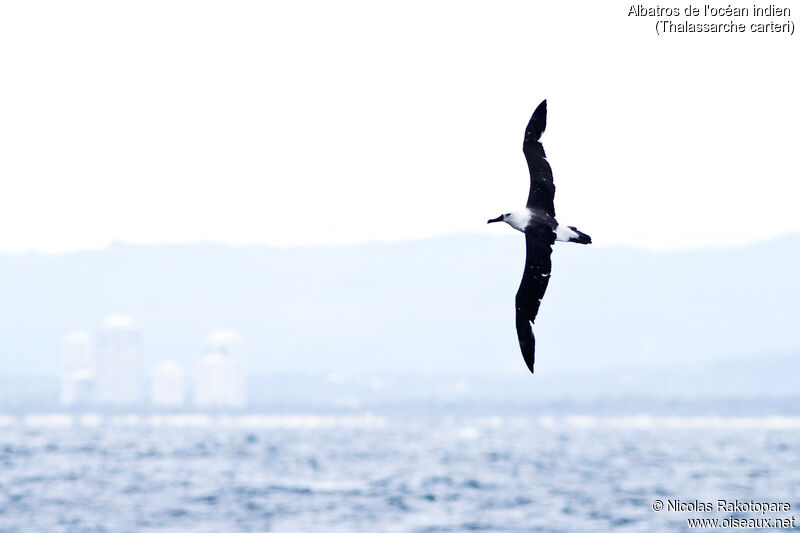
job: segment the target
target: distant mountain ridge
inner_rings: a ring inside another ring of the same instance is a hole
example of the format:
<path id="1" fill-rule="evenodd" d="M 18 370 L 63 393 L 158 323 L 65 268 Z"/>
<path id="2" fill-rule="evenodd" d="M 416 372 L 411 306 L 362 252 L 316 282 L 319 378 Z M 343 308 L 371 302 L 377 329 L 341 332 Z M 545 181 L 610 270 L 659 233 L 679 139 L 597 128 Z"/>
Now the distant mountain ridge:
<path id="1" fill-rule="evenodd" d="M 514 333 L 514 297 L 523 267 L 524 245 L 519 235 L 500 237 L 458 235 L 412 242 L 371 243 L 339 247 L 277 248 L 207 244 L 141 246 L 116 244 L 105 250 L 56 255 L 0 255 L 0 374 L 58 375 L 60 337 L 75 328 L 95 332 L 105 315 L 116 311 L 132 315 L 142 326 L 146 368 L 169 356 L 187 364 L 200 353 L 203 334 L 215 327 L 235 328 L 245 335 L 251 373 L 271 375 L 287 372 L 383 374 L 417 372 L 433 374 L 504 374 L 542 384 L 557 376 L 578 387 L 592 387 L 602 382 L 615 387 L 642 381 L 640 376 L 716 365 L 721 362 L 800 354 L 800 278 L 800 235 L 791 235 L 744 248 L 674 252 L 654 252 L 616 247 L 557 245 L 553 258 L 553 276 L 534 329 L 537 339 L 536 377 L 527 376 Z"/>

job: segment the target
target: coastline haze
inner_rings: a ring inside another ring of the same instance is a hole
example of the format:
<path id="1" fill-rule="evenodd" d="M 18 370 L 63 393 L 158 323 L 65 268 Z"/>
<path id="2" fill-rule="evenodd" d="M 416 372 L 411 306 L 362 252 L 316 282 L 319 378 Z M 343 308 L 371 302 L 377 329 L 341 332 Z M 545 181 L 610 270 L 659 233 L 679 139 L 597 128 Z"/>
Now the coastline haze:
<path id="1" fill-rule="evenodd" d="M 61 339 L 75 329 L 94 332 L 111 309 L 131 314 L 142 329 L 143 370 L 148 372 L 164 359 L 174 359 L 187 369 L 203 351 L 202 336 L 212 328 L 235 327 L 247 338 L 248 374 L 251 379 L 289 374 L 322 376 L 339 373 L 348 379 L 416 375 L 448 377 L 453 384 L 462 378 L 481 389 L 477 375 L 511 380 L 528 397 L 586 396 L 645 392 L 656 382 L 660 393 L 684 397 L 707 393 L 791 394 L 797 390 L 792 377 L 800 365 L 800 345 L 793 312 L 800 297 L 800 234 L 742 248 L 680 252 L 656 252 L 616 247 L 555 247 L 553 278 L 534 329 L 537 339 L 537 374 L 529 376 L 519 355 L 513 328 L 513 299 L 523 264 L 524 248 L 521 238 L 462 235 L 402 243 L 376 243 L 339 247 L 270 248 L 210 245 L 113 246 L 103 251 L 56 255 L 0 255 L 0 350 L 4 355 L 0 376 L 58 376 Z"/>

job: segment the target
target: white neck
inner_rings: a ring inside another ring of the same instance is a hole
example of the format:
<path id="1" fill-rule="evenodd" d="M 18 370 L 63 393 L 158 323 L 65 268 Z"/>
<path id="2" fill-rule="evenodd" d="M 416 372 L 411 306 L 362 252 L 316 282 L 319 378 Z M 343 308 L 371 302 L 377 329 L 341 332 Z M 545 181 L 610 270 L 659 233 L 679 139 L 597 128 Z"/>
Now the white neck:
<path id="1" fill-rule="evenodd" d="M 504 217 L 503 221 L 507 223 L 512 227 L 517 230 L 523 232 L 527 226 L 532 216 L 531 212 L 527 207 L 523 210 L 510 213 L 510 215 Z"/>

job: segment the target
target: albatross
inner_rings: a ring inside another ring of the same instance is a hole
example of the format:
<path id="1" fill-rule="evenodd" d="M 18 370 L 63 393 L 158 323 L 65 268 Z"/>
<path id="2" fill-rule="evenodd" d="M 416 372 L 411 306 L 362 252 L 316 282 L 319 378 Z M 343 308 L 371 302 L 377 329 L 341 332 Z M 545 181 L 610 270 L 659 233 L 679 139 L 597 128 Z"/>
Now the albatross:
<path id="1" fill-rule="evenodd" d="M 551 167 L 547 160 L 540 138 L 546 127 L 547 104 L 545 99 L 535 110 L 525 130 L 523 149 L 530 173 L 530 187 L 526 206 L 523 210 L 502 214 L 486 223 L 505 222 L 515 229 L 525 234 L 526 248 L 526 258 L 523 276 L 515 299 L 516 315 L 516 327 L 520 348 L 527 367 L 532 374 L 534 370 L 535 339 L 532 328 L 551 275 L 551 261 L 552 245 L 557 241 L 591 244 L 591 237 L 572 226 L 560 225 L 555 217 L 554 200 L 555 189 Z"/>

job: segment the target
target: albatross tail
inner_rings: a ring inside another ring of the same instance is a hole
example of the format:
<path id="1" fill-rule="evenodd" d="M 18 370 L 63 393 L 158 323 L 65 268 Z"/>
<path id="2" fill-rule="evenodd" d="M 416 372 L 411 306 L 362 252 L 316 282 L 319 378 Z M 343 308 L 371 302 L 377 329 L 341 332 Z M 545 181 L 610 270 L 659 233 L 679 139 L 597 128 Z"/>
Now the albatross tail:
<path id="1" fill-rule="evenodd" d="M 568 227 L 576 233 L 577 233 L 577 237 L 570 237 L 569 242 L 573 242 L 581 244 L 591 244 L 592 242 L 591 238 L 589 235 L 582 232 L 572 225 Z"/>
<path id="2" fill-rule="evenodd" d="M 566 226 L 558 225 L 554 231 L 556 235 L 556 239 L 555 240 L 563 242 L 572 242 L 582 244 L 591 244 L 592 241 L 590 236 L 580 231 L 574 226 Z"/>

